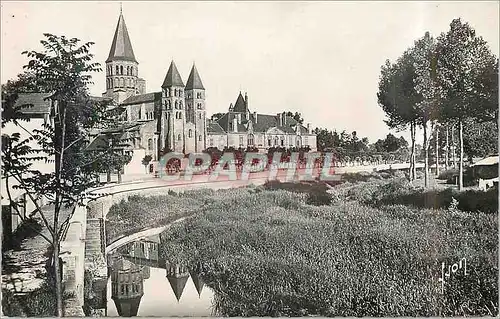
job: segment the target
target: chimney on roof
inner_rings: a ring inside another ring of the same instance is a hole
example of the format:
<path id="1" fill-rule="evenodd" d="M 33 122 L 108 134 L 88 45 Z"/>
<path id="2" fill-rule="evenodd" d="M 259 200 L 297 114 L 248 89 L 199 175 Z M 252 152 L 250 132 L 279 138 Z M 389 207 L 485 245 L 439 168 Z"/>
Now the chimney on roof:
<path id="1" fill-rule="evenodd" d="M 287 123 L 286 122 L 287 115 L 286 112 L 281 113 L 283 114 L 282 120 L 283 122 L 283 126 L 286 126 Z"/>
<path id="2" fill-rule="evenodd" d="M 233 119 L 233 132 L 238 132 L 238 120 L 235 116 Z"/>
<path id="3" fill-rule="evenodd" d="M 310 123 L 307 123 L 307 128 L 308 134 L 311 134 L 311 128 Z"/>
<path id="4" fill-rule="evenodd" d="M 255 123 L 257 123 L 257 112 L 253 112 L 254 122 Z"/>
<path id="5" fill-rule="evenodd" d="M 245 107 L 248 113 L 248 99 L 247 92 L 245 92 Z"/>
<path id="6" fill-rule="evenodd" d="M 283 115 L 282 113 L 278 113 L 277 115 L 278 119 L 278 126 L 283 126 L 282 115 Z"/>

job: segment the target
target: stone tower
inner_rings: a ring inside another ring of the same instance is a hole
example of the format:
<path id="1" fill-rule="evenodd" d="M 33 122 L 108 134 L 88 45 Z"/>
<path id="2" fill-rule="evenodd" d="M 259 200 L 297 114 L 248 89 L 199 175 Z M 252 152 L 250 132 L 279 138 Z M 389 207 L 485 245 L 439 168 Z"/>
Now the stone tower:
<path id="1" fill-rule="evenodd" d="M 138 311 L 142 296 L 143 296 L 143 284 L 144 280 L 142 267 L 137 266 L 122 258 L 115 262 L 111 275 L 111 283 L 112 287 L 111 296 L 115 304 L 119 316 L 128 317 L 137 316 Z"/>
<path id="2" fill-rule="evenodd" d="M 177 264 L 171 264 L 167 262 L 166 265 L 166 276 L 170 284 L 176 298 L 179 302 L 186 284 L 188 280 L 190 275 L 187 267 Z"/>
<path id="3" fill-rule="evenodd" d="M 172 60 L 166 76 L 162 85 L 162 104 L 159 125 L 160 136 L 159 141 L 160 145 L 159 149 L 162 150 L 165 148 L 170 149 L 176 152 L 184 152 L 185 142 L 184 130 L 186 121 L 184 90 L 185 86 L 174 62 Z"/>
<path id="4" fill-rule="evenodd" d="M 185 87 L 187 112 L 186 110 L 187 121 L 193 123 L 195 127 L 194 144 L 195 152 L 202 152 L 206 147 L 206 119 L 205 94 L 205 90 L 196 67 L 194 63 L 192 68 Z"/>
<path id="5" fill-rule="evenodd" d="M 138 79 L 138 63 L 135 57 L 132 47 L 128 32 L 122 12 L 120 11 L 119 18 L 108 57 L 106 61 L 106 91 L 103 95 L 106 97 L 112 98 L 118 103 L 120 103 L 130 96 L 142 93 L 137 90 L 138 83 L 145 87 L 143 79 Z"/>

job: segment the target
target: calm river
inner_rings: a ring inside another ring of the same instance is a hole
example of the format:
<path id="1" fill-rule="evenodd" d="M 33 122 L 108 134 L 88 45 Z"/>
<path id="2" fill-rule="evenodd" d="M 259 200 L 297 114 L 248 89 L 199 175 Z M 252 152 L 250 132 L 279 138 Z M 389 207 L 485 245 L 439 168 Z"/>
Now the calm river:
<path id="1" fill-rule="evenodd" d="M 177 264 L 171 264 L 158 258 L 159 236 L 152 236 L 129 244 L 115 252 L 108 259 L 109 275 L 107 285 L 107 294 L 106 316 L 159 316 L 163 317 L 178 316 L 213 316 L 212 307 L 213 291 L 205 285 L 196 273 L 190 272 L 187 268 Z"/>

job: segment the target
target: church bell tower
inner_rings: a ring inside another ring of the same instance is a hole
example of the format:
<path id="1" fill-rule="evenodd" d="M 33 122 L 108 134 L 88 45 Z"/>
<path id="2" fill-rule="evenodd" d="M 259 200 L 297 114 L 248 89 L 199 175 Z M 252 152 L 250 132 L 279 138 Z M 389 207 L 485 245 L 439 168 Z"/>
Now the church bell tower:
<path id="1" fill-rule="evenodd" d="M 135 57 L 121 8 L 117 25 L 108 57 L 106 61 L 106 91 L 102 96 L 111 98 L 118 103 L 122 102 L 127 98 L 133 95 L 140 94 L 142 79 L 138 79 L 138 63 Z"/>

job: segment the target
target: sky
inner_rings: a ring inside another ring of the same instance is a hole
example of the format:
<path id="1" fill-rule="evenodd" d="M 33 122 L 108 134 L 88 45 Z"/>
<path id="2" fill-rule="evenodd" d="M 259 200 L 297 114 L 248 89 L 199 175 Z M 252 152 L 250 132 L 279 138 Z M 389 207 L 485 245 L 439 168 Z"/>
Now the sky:
<path id="1" fill-rule="evenodd" d="M 499 1 L 441 2 L 394 1 L 360 2 L 353 1 L 305 2 L 221 2 L 217 1 L 191 2 L 141 2 L 124 1 L 121 6 L 139 68 L 139 76 L 145 79 L 148 92 L 159 92 L 170 63 L 174 59 L 185 84 L 194 61 L 206 90 L 207 115 L 227 111 L 230 103 L 234 103 L 240 91 L 248 93 L 250 111 L 267 114 L 275 114 L 284 111 L 300 112 L 310 126 L 357 132 L 358 136 L 367 136 L 372 143 L 390 132 L 384 121 L 385 115 L 378 105 L 376 96 L 381 65 L 388 59 L 394 60 L 428 30 L 434 36 L 447 31 L 452 20 L 459 17 L 468 22 L 488 42 L 493 53 L 499 55 Z M 44 32 L 95 42 L 91 50 L 103 67 L 109 52 L 120 10 L 120 2 L 63 2 L 59 1 L 21 2 L 1 1 L 1 82 L 16 78 L 28 60 L 20 53 L 25 50 L 40 50 Z M 91 93 L 100 97 L 105 90 L 105 74 L 94 74 Z M 397 134 L 409 139 L 409 132 Z"/>

